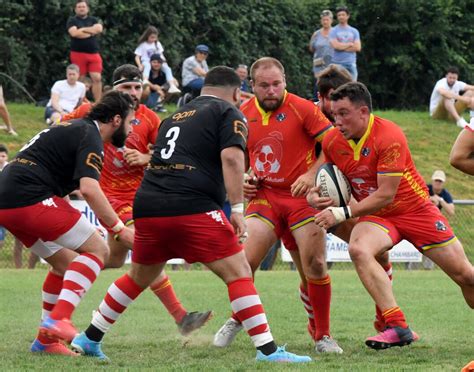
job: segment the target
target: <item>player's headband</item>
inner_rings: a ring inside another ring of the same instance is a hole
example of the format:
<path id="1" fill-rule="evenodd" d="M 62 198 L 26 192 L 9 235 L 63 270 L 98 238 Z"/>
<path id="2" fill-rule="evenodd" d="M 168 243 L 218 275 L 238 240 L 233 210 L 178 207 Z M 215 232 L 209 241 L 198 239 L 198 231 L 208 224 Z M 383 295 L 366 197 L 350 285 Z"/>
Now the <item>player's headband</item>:
<path id="1" fill-rule="evenodd" d="M 136 83 L 143 84 L 143 82 L 140 77 L 137 76 L 133 78 L 128 78 L 124 77 L 113 82 L 113 85 L 114 87 L 125 83 Z"/>

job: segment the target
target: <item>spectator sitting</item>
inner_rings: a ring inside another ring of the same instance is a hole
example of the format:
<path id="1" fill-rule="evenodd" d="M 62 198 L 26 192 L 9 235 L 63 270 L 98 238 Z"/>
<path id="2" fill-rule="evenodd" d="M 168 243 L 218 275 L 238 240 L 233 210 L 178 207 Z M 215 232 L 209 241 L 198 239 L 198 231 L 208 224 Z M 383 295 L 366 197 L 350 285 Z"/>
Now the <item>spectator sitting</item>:
<path id="1" fill-rule="evenodd" d="M 469 107 L 471 111 L 471 117 L 474 117 L 474 85 L 469 85 L 464 82 L 458 80 L 459 74 L 459 70 L 455 67 L 448 67 L 445 77 L 441 79 L 436 83 L 430 98 L 430 115 L 433 119 L 450 120 L 454 120 L 459 127 L 464 128 L 467 124 L 466 120 L 460 115 Z M 464 90 L 464 94 L 460 93 Z"/>
<path id="2" fill-rule="evenodd" d="M 166 80 L 169 85 L 169 93 L 178 93 L 182 92 L 177 88 L 178 83 L 174 78 L 171 69 L 167 63 L 164 54 L 164 49 L 160 41 L 158 40 L 159 32 L 157 28 L 153 26 L 149 26 L 140 37 L 138 41 L 139 45 L 135 50 L 135 61 L 141 72 L 143 72 L 143 79 L 146 83 L 149 77 L 151 68 L 151 56 L 157 54 L 159 55 L 162 61 L 162 70 L 166 76 Z"/>
<path id="3" fill-rule="evenodd" d="M 193 97 L 197 97 L 199 95 L 204 82 L 204 78 L 209 70 L 206 60 L 208 56 L 209 52 L 209 46 L 202 44 L 196 46 L 195 50 L 195 54 L 191 56 L 184 60 L 182 70 L 182 82 L 183 88 L 186 88 L 191 91 Z"/>
<path id="4" fill-rule="evenodd" d="M 2 129 L 6 130 L 7 133 L 11 135 L 16 136 L 18 135 L 13 128 L 10 117 L 3 95 L 3 89 L 1 85 L 0 86 L 0 116 L 3 120 L 4 121 L 6 126 L 2 126 Z"/>
<path id="5" fill-rule="evenodd" d="M 429 191 L 431 201 L 441 210 L 445 211 L 446 215 L 451 216 L 455 215 L 455 207 L 453 203 L 453 199 L 450 193 L 444 187 L 446 180 L 446 176 L 444 171 L 440 170 L 435 170 L 432 176 L 432 184 L 427 184 Z"/>
<path id="6" fill-rule="evenodd" d="M 45 110 L 45 119 L 47 124 L 59 122 L 64 114 L 71 112 L 82 103 L 85 96 L 86 90 L 85 84 L 79 81 L 79 67 L 74 64 L 70 64 L 66 70 L 67 79 L 56 81 L 51 90 L 51 98 L 48 103 Z"/>
<path id="7" fill-rule="evenodd" d="M 148 80 L 148 84 L 144 90 L 144 96 L 149 96 L 146 100 L 146 106 L 158 112 L 168 112 L 163 106 L 164 102 L 166 102 L 176 93 L 170 93 L 170 85 L 162 68 L 163 62 L 159 54 L 153 54 L 150 59 L 151 65 L 151 69 Z"/>
<path id="8" fill-rule="evenodd" d="M 241 81 L 241 88 L 240 86 L 241 94 L 241 101 L 244 102 L 254 96 L 251 89 L 250 83 L 248 79 L 248 69 L 247 65 L 241 64 L 239 64 L 235 70 Z"/>

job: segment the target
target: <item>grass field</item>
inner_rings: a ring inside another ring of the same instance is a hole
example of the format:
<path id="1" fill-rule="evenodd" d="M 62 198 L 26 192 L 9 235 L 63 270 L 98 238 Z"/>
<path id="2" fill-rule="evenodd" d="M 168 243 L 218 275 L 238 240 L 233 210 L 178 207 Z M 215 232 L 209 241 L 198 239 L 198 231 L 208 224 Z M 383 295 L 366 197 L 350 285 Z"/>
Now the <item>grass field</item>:
<path id="1" fill-rule="evenodd" d="M 277 344 L 288 343 L 288 349 L 298 353 L 306 353 L 315 358 L 313 362 L 304 366 L 257 364 L 254 360 L 255 352 L 247 336 L 242 331 L 230 348 L 218 349 L 211 346 L 213 334 L 230 314 L 225 285 L 208 271 L 168 272 L 187 310 L 214 310 L 215 316 L 205 327 L 189 338 L 184 338 L 179 335 L 172 320 L 151 293 L 144 293 L 125 313 L 106 337 L 103 348 L 112 361 L 106 368 L 93 359 L 84 357 L 73 359 L 62 357 L 32 355 L 27 350 L 34 337 L 40 314 L 42 282 L 45 270 L 1 270 L 0 291 L 1 295 L 0 328 L 3 341 L 0 345 L 0 370 L 99 370 L 105 368 L 113 370 L 154 370 L 239 371 L 260 370 L 383 371 L 458 371 L 474 357 L 473 335 L 474 323 L 473 313 L 465 303 L 458 288 L 440 271 L 404 271 L 395 273 L 394 289 L 400 305 L 405 311 L 411 325 L 421 336 L 420 341 L 408 347 L 391 349 L 377 352 L 364 346 L 365 336 L 373 335 L 372 320 L 374 312 L 372 303 L 353 271 L 333 271 L 332 333 L 344 349 L 343 355 L 316 355 L 306 332 L 306 318 L 297 294 L 298 280 L 296 273 L 287 271 L 258 273 L 256 284 L 260 292 Z M 74 323 L 81 329 L 87 326 L 93 309 L 98 306 L 109 284 L 122 274 L 123 270 L 104 271 L 73 316 Z"/>

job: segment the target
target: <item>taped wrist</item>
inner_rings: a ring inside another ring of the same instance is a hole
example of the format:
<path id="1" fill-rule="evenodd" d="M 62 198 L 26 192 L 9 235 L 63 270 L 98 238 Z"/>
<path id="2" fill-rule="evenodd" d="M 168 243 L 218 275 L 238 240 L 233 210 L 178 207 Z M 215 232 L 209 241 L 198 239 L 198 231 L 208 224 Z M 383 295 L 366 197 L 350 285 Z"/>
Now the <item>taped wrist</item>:
<path id="1" fill-rule="evenodd" d="M 352 217 L 352 213 L 350 207 L 348 206 L 345 206 L 341 207 L 330 207 L 328 208 L 334 216 L 337 223 L 340 223 Z"/>

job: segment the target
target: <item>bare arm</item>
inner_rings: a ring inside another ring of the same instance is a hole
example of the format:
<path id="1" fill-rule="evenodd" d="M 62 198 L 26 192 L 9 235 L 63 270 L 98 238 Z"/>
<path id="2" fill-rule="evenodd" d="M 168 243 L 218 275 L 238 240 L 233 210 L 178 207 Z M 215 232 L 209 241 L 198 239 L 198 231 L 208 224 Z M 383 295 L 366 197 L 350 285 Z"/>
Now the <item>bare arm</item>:
<path id="1" fill-rule="evenodd" d="M 141 62 L 141 58 L 140 56 L 136 54 L 135 57 L 135 62 L 138 67 L 141 70 L 139 71 L 143 71 L 144 67 Z"/>
<path id="2" fill-rule="evenodd" d="M 467 174 L 474 175 L 474 132 L 468 129 L 463 129 L 457 138 L 452 148 L 450 155 L 450 164 L 454 167 L 458 169 Z"/>
<path id="3" fill-rule="evenodd" d="M 315 184 L 315 177 L 316 173 L 319 168 L 325 161 L 325 157 L 322 151 L 320 155 L 314 164 L 309 168 L 307 172 L 298 177 L 296 181 L 291 185 L 291 190 L 292 196 L 297 197 L 301 196 L 306 195 Z"/>
<path id="4" fill-rule="evenodd" d="M 68 31 L 69 35 L 74 38 L 81 39 L 91 38 L 91 34 L 83 31 L 83 29 L 78 29 L 77 26 L 73 26 L 68 29 Z"/>
<path id="5" fill-rule="evenodd" d="M 204 69 L 199 66 L 196 66 L 192 71 L 196 74 L 202 77 L 205 77 L 207 73 L 206 72 Z"/>
<path id="6" fill-rule="evenodd" d="M 315 50 L 313 46 L 313 42 L 316 36 L 316 33 L 318 32 L 314 32 L 311 37 L 311 39 L 310 39 L 308 48 L 311 53 L 314 53 Z"/>
<path id="7" fill-rule="evenodd" d="M 244 199 L 243 194 L 243 177 L 245 170 L 245 158 L 243 150 L 236 146 L 232 146 L 221 151 L 221 157 L 223 172 L 225 186 L 229 201 L 232 207 L 231 222 L 234 227 L 237 236 L 242 237 L 246 232 L 246 227 L 243 215 L 243 203 Z M 242 203 L 241 211 L 239 211 L 233 206 L 240 206 Z"/>
<path id="8" fill-rule="evenodd" d="M 60 107 L 59 101 L 60 97 L 58 93 L 52 93 L 51 96 L 51 105 L 55 111 L 56 111 L 61 114 L 65 113 L 61 106 Z"/>
<path id="9" fill-rule="evenodd" d="M 361 44 L 360 40 L 354 41 L 356 42 L 343 43 L 336 40 L 338 39 L 331 39 L 330 42 L 332 47 L 337 50 L 340 51 L 355 52 L 359 52 L 361 49 Z"/>

